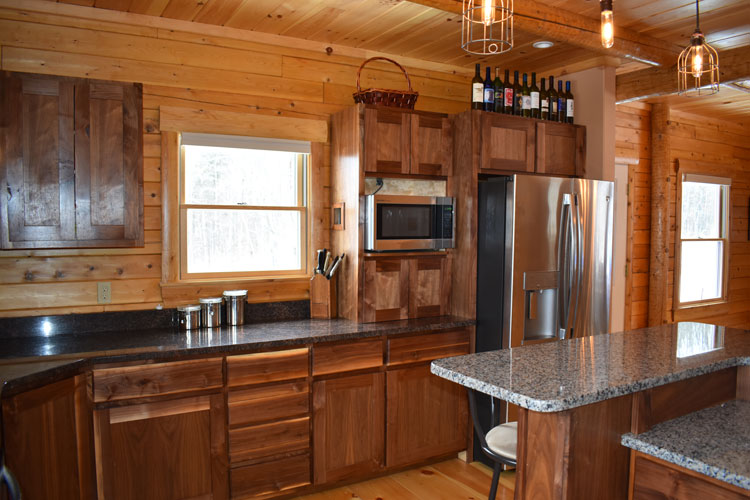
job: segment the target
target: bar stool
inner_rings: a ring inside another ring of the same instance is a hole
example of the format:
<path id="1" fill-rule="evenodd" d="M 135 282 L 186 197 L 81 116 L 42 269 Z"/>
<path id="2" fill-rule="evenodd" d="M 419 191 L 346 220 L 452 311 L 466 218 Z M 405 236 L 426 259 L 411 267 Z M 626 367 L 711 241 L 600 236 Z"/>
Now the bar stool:
<path id="1" fill-rule="evenodd" d="M 488 500 L 495 500 L 502 465 L 516 467 L 517 453 L 517 422 L 498 424 L 499 416 L 496 411 L 496 407 L 494 397 L 491 402 L 491 421 L 492 428 L 485 434 L 478 417 L 476 407 L 476 395 L 473 389 L 467 388 L 470 408 L 474 429 L 479 440 L 482 451 L 494 462 L 492 482 Z"/>

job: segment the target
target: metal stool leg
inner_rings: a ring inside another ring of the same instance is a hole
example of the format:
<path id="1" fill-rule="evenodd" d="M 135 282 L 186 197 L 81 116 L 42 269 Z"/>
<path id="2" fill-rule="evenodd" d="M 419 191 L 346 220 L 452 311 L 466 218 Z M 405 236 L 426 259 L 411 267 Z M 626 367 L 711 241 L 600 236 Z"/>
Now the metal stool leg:
<path id="1" fill-rule="evenodd" d="M 496 461 L 493 468 L 493 474 L 491 488 L 488 498 L 488 500 L 495 500 L 496 495 L 499 481 L 499 477 L 501 470 L 502 465 Z"/>

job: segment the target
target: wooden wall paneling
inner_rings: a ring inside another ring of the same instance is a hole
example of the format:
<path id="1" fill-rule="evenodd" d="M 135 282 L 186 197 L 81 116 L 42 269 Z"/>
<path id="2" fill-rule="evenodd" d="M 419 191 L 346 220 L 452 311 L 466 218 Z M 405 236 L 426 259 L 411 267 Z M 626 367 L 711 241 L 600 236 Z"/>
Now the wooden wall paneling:
<path id="1" fill-rule="evenodd" d="M 379 372 L 313 382 L 313 444 L 314 484 L 319 484 L 356 477 L 379 471 L 383 467 L 385 434 L 385 373 Z"/>
<path id="2" fill-rule="evenodd" d="M 407 319 L 409 315 L 409 259 L 403 258 L 372 258 L 364 260 L 364 284 L 362 321 L 367 322 Z"/>
<path id="3" fill-rule="evenodd" d="M 651 223 L 649 296 L 648 305 L 648 320 L 649 326 L 664 324 L 668 319 L 667 314 L 672 311 L 667 302 L 668 288 L 667 284 L 669 268 L 669 230 L 670 172 L 670 149 L 669 136 L 666 129 L 669 118 L 669 110 L 666 105 L 657 103 L 653 105 L 651 118 L 652 170 L 651 205 Z"/>
<path id="4" fill-rule="evenodd" d="M 466 112 L 454 117 L 454 174 L 449 180 L 450 195 L 456 198 L 455 223 L 455 247 L 452 251 L 451 314 L 473 319 L 476 315 L 476 285 L 477 209 L 476 201 L 478 196 L 477 172 L 480 160 L 479 131 L 479 113 Z"/>
<path id="5" fill-rule="evenodd" d="M 639 434 L 647 431 L 656 424 L 734 399 L 739 391 L 738 370 L 733 367 L 716 372 L 635 393 L 633 397 L 632 420 L 632 433 Z"/>
<path id="6" fill-rule="evenodd" d="M 472 111 L 471 113 L 481 117 L 479 132 L 481 139 L 481 170 L 506 170 L 525 172 L 533 172 L 535 167 L 536 133 L 534 120 L 524 120 L 516 117 L 478 111 Z"/>
<path id="7" fill-rule="evenodd" d="M 44 77 L 19 75 L 3 72 L 0 78 L 0 92 L 4 111 L 0 129 L 3 154 L 2 184 L 6 185 L 7 196 L 1 196 L 2 248 L 23 248 L 31 246 L 48 246 L 50 241 L 59 245 L 63 242 L 75 243 L 75 210 L 73 122 L 74 106 L 74 86 L 71 80 L 58 81 Z"/>
<path id="8" fill-rule="evenodd" d="M 411 142 L 410 114 L 401 110 L 378 107 L 363 106 L 364 112 L 364 143 L 363 147 L 364 163 L 364 169 L 366 173 L 393 173 L 408 174 L 410 170 Z"/>

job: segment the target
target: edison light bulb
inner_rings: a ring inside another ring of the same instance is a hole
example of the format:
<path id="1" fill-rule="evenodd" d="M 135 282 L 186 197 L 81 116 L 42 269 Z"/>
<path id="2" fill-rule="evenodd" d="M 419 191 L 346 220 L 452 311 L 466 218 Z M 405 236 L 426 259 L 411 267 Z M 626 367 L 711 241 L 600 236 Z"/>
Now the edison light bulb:
<path id="1" fill-rule="evenodd" d="M 694 52 L 692 60 L 691 68 L 691 72 L 694 77 L 698 78 L 702 75 L 703 71 L 703 53 L 702 55 L 703 47 L 701 46 L 696 46 Z"/>
<path id="2" fill-rule="evenodd" d="M 491 25 L 494 21 L 495 10 L 493 4 L 495 0 L 482 0 L 482 13 L 483 23 L 487 26 Z"/>
<path id="3" fill-rule="evenodd" d="M 613 14 L 612 10 L 602 10 L 601 15 L 601 41 L 604 48 L 611 48 L 614 43 L 614 37 Z"/>

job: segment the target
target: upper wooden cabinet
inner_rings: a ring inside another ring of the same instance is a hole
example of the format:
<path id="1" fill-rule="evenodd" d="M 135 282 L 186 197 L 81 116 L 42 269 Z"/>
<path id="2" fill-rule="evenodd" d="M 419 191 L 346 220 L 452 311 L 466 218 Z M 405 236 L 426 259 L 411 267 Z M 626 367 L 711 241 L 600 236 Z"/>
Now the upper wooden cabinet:
<path id="1" fill-rule="evenodd" d="M 585 128 L 580 126 L 573 126 L 566 124 L 540 121 L 536 123 L 536 159 L 535 172 L 553 175 L 582 175 L 584 170 L 585 148 Z"/>
<path id="2" fill-rule="evenodd" d="M 142 90 L 140 84 L 132 84 L 4 72 L 0 78 L 0 97 L 3 111 L 0 115 L 0 173 L 4 195 L 0 199 L 0 247 L 5 248 L 107 247 L 143 245 L 142 126 Z"/>
<path id="3" fill-rule="evenodd" d="M 395 174 L 408 174 L 446 176 L 450 174 L 452 161 L 452 128 L 450 119 L 444 115 L 432 113 L 412 112 L 392 108 L 378 107 L 365 107 L 364 112 L 364 169 L 366 173 Z"/>
<path id="4" fill-rule="evenodd" d="M 482 113 L 480 125 L 481 159 L 480 170 L 509 170 L 523 172 L 533 172 L 536 139 L 535 122 L 529 119 L 493 113 Z"/>

